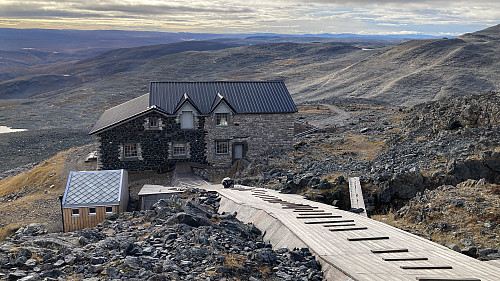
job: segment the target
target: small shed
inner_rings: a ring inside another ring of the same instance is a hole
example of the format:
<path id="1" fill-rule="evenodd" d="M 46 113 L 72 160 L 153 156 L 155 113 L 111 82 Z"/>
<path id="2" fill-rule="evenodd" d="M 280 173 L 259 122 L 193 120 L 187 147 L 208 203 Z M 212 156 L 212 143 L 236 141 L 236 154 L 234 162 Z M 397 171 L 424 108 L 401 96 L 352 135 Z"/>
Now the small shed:
<path id="1" fill-rule="evenodd" d="M 126 211 L 129 197 L 128 180 L 128 171 L 123 170 L 90 171 L 70 172 L 65 192 L 62 200 L 63 226 L 65 232 L 82 229 L 95 226 L 103 221 L 107 215 Z"/>
<path id="2" fill-rule="evenodd" d="M 166 199 L 170 197 L 174 194 L 178 194 L 183 193 L 183 190 L 175 187 L 167 187 L 159 185 L 155 185 L 145 184 L 142 188 L 138 194 L 141 206 L 141 210 L 146 210 L 150 209 L 152 205 L 153 205 L 161 199 Z"/>

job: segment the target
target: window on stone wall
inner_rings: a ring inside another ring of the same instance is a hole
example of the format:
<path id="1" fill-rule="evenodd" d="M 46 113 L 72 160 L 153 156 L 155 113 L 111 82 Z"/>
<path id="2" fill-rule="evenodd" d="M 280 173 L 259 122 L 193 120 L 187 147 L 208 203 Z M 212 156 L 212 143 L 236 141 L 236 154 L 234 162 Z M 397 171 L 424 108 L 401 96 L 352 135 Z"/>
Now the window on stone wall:
<path id="1" fill-rule="evenodd" d="M 215 114 L 216 120 L 216 125 L 219 126 L 228 126 L 229 124 L 229 113 L 217 113 Z"/>
<path id="2" fill-rule="evenodd" d="M 192 111 L 182 111 L 181 116 L 180 114 L 181 129 L 193 129 L 194 127 L 194 116 Z"/>
<path id="3" fill-rule="evenodd" d="M 123 147 L 123 157 L 126 158 L 131 158 L 138 157 L 138 147 L 136 143 L 130 143 L 128 144 L 124 144 Z"/>
<path id="4" fill-rule="evenodd" d="M 187 149 L 186 148 L 187 144 L 186 143 L 182 143 L 178 142 L 179 143 L 173 143 L 172 151 L 172 155 L 175 157 L 181 157 L 186 156 Z"/>
<path id="5" fill-rule="evenodd" d="M 149 120 L 149 126 L 152 127 L 158 127 L 159 125 L 159 118 L 155 117 L 150 117 Z"/>
<path id="6" fill-rule="evenodd" d="M 228 154 L 229 152 L 229 141 L 225 140 L 220 140 L 215 142 L 216 154 Z"/>

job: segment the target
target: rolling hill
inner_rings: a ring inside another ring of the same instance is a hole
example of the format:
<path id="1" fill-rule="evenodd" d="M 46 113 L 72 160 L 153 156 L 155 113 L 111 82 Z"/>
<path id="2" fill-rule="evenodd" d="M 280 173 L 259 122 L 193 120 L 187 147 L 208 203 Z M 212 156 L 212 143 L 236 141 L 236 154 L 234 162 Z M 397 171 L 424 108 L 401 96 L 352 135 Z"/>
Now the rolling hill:
<path id="1" fill-rule="evenodd" d="M 340 70 L 334 71 L 318 79 L 305 83 L 300 87 L 296 89 L 295 95 L 305 99 L 319 99 L 334 96 L 343 96 L 384 100 L 390 100 L 395 104 L 410 105 L 451 96 L 459 96 L 500 89 L 500 24 L 484 30 L 450 39 L 420 40 L 413 40 L 394 47 L 380 54 L 372 56 Z"/>

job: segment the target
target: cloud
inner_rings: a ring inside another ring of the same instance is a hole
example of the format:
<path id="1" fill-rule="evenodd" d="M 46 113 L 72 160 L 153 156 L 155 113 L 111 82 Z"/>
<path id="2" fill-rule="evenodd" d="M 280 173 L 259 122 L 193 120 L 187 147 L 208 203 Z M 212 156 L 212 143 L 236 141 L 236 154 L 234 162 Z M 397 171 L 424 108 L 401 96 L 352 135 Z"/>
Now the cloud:
<path id="1" fill-rule="evenodd" d="M 405 32 L 423 32 L 440 27 L 442 32 L 471 32 L 473 28 L 490 26 L 498 23 L 500 19 L 500 3 L 496 0 L 455 1 L 443 0 L 315 0 L 308 1 L 304 0 L 191 0 L 144 0 L 140 1 L 130 0 L 62 0 L 58 1 L 40 0 L 1 0 L 0 5 L 0 26 L 11 26 L 16 22 L 22 27 L 42 25 L 46 28 L 52 24 L 72 28 L 99 29 L 105 28 L 124 29 L 143 29 L 150 30 L 212 32 L 222 33 L 235 32 L 317 33 L 382 33 Z"/>

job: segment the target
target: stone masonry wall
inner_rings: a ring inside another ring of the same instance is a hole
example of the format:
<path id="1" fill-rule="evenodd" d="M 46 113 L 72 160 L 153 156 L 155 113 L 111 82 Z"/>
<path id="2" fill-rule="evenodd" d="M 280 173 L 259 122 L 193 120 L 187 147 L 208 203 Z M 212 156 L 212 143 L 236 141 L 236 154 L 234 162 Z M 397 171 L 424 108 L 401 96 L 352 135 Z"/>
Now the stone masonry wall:
<path id="1" fill-rule="evenodd" d="M 207 161 L 205 153 L 206 149 L 205 140 L 206 131 L 203 129 L 205 121 L 205 117 L 200 117 L 195 121 L 196 129 L 180 129 L 180 124 L 175 116 L 166 117 L 156 112 L 150 113 L 103 132 L 98 135 L 100 142 L 99 160 L 101 164 L 101 168 L 105 170 L 109 169 L 146 170 L 154 170 L 163 167 L 175 164 L 175 162 L 185 161 L 196 162 L 206 164 Z M 121 154 L 123 150 L 121 148 L 124 143 L 138 143 L 140 148 L 140 155 L 136 158 L 123 158 Z M 187 142 L 188 157 L 180 158 L 175 158 L 171 156 L 172 142 Z M 158 129 L 149 129 L 146 122 L 151 117 L 161 118 Z"/>
<path id="2" fill-rule="evenodd" d="M 272 150 L 283 149 L 291 149 L 293 144 L 292 138 L 294 130 L 294 124 L 293 113 L 285 114 L 244 114 L 230 115 L 229 120 L 229 126 L 216 126 L 215 116 L 206 117 L 206 124 L 207 160 L 212 166 L 221 167 L 228 167 L 233 163 L 234 143 L 244 144 L 245 150 L 244 158 L 250 160 L 265 154 Z M 215 140 L 229 140 L 229 153 L 224 155 L 219 155 L 215 153 Z"/>

